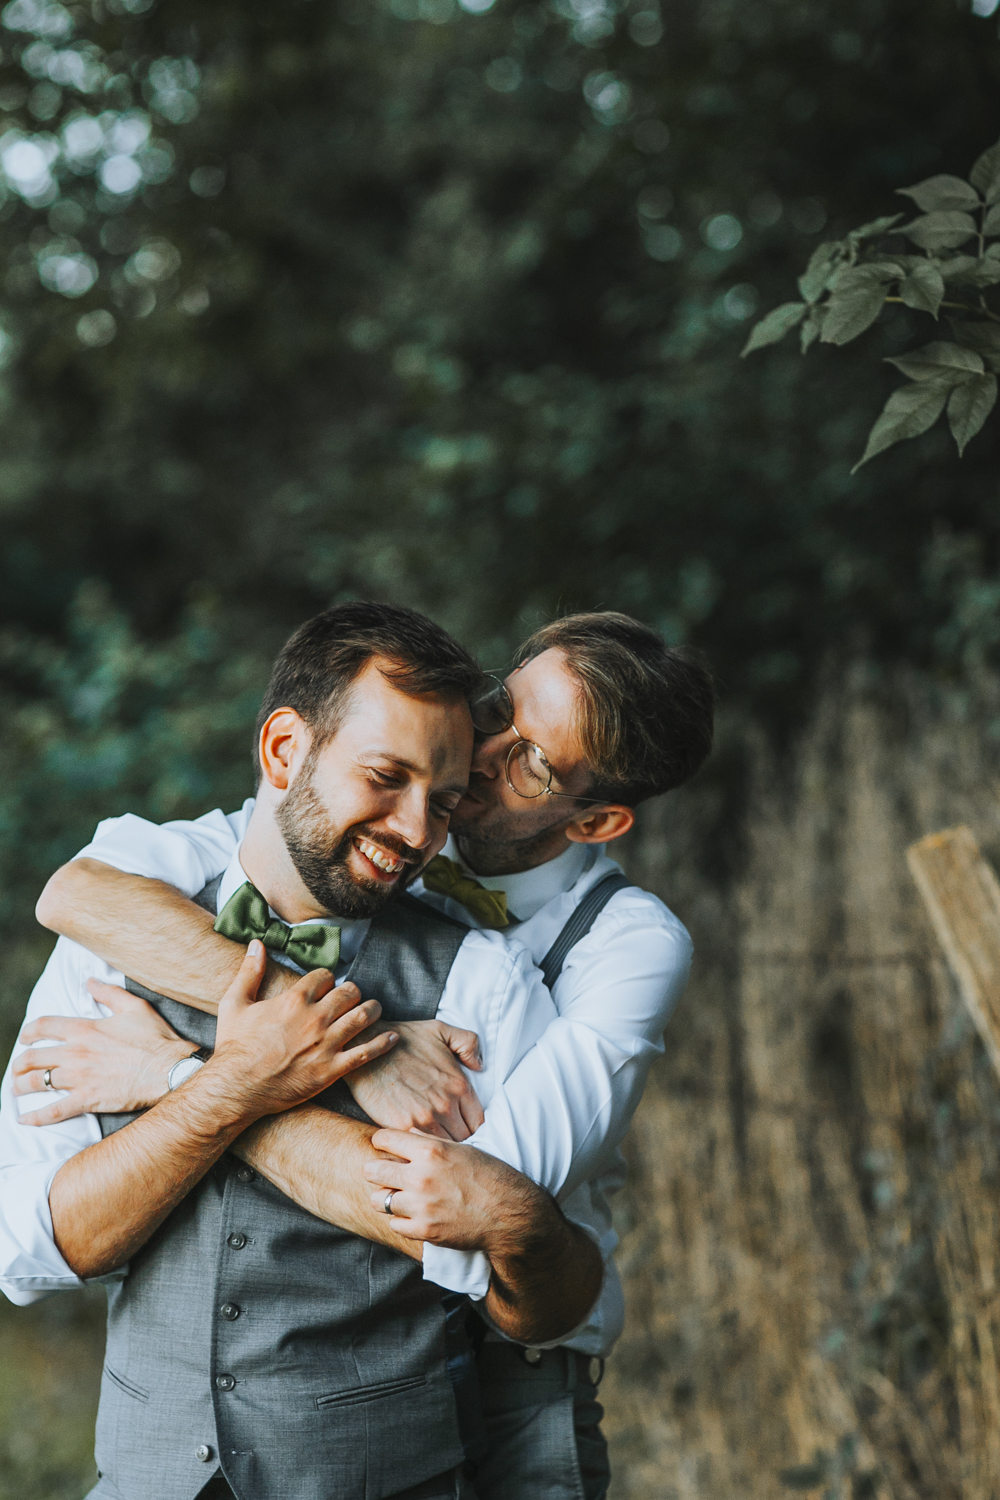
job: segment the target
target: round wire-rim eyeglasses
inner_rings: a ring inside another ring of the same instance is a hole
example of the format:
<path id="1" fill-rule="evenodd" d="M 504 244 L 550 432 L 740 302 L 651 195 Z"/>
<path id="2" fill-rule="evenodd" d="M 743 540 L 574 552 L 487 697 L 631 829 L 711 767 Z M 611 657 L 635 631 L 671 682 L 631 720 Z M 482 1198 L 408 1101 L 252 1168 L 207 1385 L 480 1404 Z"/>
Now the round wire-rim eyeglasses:
<path id="1" fill-rule="evenodd" d="M 514 706 L 504 681 L 493 673 L 485 673 L 482 686 L 474 691 L 468 702 L 474 728 L 482 737 L 491 737 L 513 729 L 517 737 L 508 752 L 505 761 L 505 779 L 512 792 L 526 800 L 534 800 L 542 796 L 554 796 L 602 806 L 607 800 L 556 791 L 551 787 L 553 772 L 543 748 L 522 736 L 514 723 Z"/>

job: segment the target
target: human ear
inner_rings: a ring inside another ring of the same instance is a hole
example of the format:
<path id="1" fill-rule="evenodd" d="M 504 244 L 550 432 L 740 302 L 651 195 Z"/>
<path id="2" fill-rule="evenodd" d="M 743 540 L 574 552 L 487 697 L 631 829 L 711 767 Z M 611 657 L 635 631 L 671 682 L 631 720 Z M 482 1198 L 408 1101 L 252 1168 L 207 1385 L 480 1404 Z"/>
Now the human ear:
<path id="1" fill-rule="evenodd" d="M 609 804 L 590 813 L 582 814 L 567 825 L 564 831 L 567 840 L 584 844 L 609 842 L 625 834 L 633 827 L 635 820 L 634 810 L 623 805 Z"/>
<path id="2" fill-rule="evenodd" d="M 308 727 L 295 710 L 285 707 L 274 711 L 262 726 L 258 748 L 262 776 L 275 790 L 286 791 L 308 750 L 310 739 Z"/>

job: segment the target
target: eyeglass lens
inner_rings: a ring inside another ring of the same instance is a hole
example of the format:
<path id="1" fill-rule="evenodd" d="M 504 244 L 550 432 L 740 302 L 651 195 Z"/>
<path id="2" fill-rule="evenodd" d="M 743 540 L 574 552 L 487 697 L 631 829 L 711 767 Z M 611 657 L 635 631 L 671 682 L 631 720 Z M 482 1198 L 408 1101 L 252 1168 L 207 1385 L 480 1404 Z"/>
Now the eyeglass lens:
<path id="1" fill-rule="evenodd" d="M 507 782 L 515 793 L 524 798 L 532 799 L 542 796 L 550 785 L 552 777 L 551 769 L 536 745 L 520 739 L 510 750 L 506 763 Z"/>
<path id="2" fill-rule="evenodd" d="M 469 706 L 474 728 L 483 735 L 500 734 L 510 727 L 513 720 L 513 705 L 504 683 L 498 679 L 488 675 L 481 686 L 470 695 Z"/>

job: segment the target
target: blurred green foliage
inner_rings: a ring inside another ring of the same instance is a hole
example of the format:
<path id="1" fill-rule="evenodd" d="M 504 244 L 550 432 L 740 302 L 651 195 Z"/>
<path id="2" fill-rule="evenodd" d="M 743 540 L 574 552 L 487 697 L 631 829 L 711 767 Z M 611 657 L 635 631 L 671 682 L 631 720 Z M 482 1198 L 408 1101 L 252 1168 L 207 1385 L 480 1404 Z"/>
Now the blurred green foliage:
<path id="1" fill-rule="evenodd" d="M 772 304 L 816 245 L 880 210 L 898 183 L 964 167 L 995 134 L 1000 58 L 995 22 L 945 0 L 704 0 L 677 8 L 648 0 L 466 0 L 355 0 L 195 5 L 182 0 L 14 0 L 2 11 L 0 115 L 2 287 L 0 693 L 17 748 L 0 796 L 0 878 L 7 921 L 23 920 L 42 876 L 87 835 L 97 816 L 130 807 L 164 817 L 239 798 L 250 787 L 243 735 L 271 652 L 293 623 L 334 599 L 363 593 L 427 607 L 496 664 L 528 625 L 563 606 L 620 606 L 713 653 L 729 699 L 780 723 L 798 709 L 829 652 L 912 659 L 948 676 L 989 654 L 997 637 L 997 447 L 987 428 L 957 472 L 937 431 L 851 478 L 849 469 L 890 378 L 874 354 L 894 355 L 912 339 L 914 312 L 894 307 L 857 352 L 777 350 L 749 365 L 736 359 L 757 306 Z"/>
<path id="2" fill-rule="evenodd" d="M 883 212 L 893 188 L 939 172 L 961 172 L 996 132 L 1000 55 L 995 20 L 949 0 L 472 0 L 211 0 L 11 0 L 0 13 L 0 700 L 11 749 L 0 794 L 0 912 L 10 947 L 3 1006 L 12 1023 L 39 955 L 29 913 L 44 876 L 89 837 L 96 819 L 129 808 L 161 819 L 237 803 L 250 789 L 248 733 L 270 655 L 292 625 L 335 599 L 363 595 L 423 606 L 498 665 L 529 626 L 562 607 L 616 606 L 711 651 L 729 703 L 780 728 L 801 712 L 829 655 L 913 662 L 951 682 L 987 659 L 999 640 L 997 424 L 986 427 L 957 470 L 940 429 L 849 475 L 893 377 L 880 361 L 911 345 L 919 314 L 896 306 L 850 350 L 778 348 L 756 363 L 737 360 L 754 314 L 778 302 L 816 246 Z M 75 1500 L 84 1492 L 92 1390 L 77 1372 L 87 1312 L 72 1298 L 3 1318 L 9 1382 L 0 1392 L 0 1495 Z"/>
<path id="3" fill-rule="evenodd" d="M 28 1308 L 13 1308 L 0 1298 L 0 1335 L 4 1356 L 0 1366 L 0 1500 L 80 1500 L 97 1480 L 93 1456 L 93 1432 L 98 1400 L 106 1309 L 103 1289 L 93 1287 L 84 1292 L 54 1297 Z"/>

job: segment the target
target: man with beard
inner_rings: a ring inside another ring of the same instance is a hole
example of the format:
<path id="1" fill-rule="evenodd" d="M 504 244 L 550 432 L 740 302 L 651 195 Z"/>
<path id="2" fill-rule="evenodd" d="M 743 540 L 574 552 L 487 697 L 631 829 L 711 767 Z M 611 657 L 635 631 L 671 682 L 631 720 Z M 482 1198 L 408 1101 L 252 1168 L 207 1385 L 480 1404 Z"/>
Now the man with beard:
<path id="1" fill-rule="evenodd" d="M 476 1487 L 489 1500 L 532 1494 L 601 1496 L 609 1474 L 595 1391 L 603 1361 L 621 1330 L 623 1314 L 608 1199 L 623 1180 L 618 1146 L 640 1097 L 650 1062 L 662 1049 L 662 1031 L 686 979 L 691 947 L 682 926 L 653 895 L 630 886 L 601 847 L 632 827 L 636 805 L 687 780 L 711 746 L 713 694 L 709 675 L 689 653 L 669 648 L 648 628 L 620 614 L 574 616 L 545 627 L 524 645 L 519 666 L 504 680 L 487 680 L 471 702 L 478 735 L 469 790 L 452 812 L 450 841 L 410 890 L 466 924 L 511 932 L 544 970 L 556 1007 L 552 1022 L 483 1111 L 469 1082 L 447 1054 L 446 1043 L 471 1067 L 468 1039 L 456 1033 L 407 1034 L 392 1054 L 352 1075 L 347 1085 L 372 1119 L 402 1129 L 412 1126 L 476 1144 L 557 1193 L 565 1211 L 598 1237 L 607 1262 L 603 1295 L 586 1323 L 560 1349 L 519 1351 L 489 1330 L 478 1359 L 491 1444 Z M 106 826 L 80 859 L 56 876 L 41 910 L 42 920 L 63 932 L 89 931 L 100 952 L 135 971 L 143 964 L 179 992 L 192 993 L 214 969 L 216 992 L 230 970 L 215 937 L 208 951 L 196 916 L 173 889 L 108 869 L 156 877 L 191 893 L 226 861 L 245 820 L 245 812 L 163 830 L 131 820 Z M 443 1163 L 436 1169 L 426 1162 L 372 1170 L 377 1192 L 398 1188 L 396 1231 L 424 1238 L 424 1273 L 445 1286 L 480 1299 L 489 1284 L 489 1266 L 480 1255 L 456 1251 L 461 1228 Z M 355 1227 L 335 1193 L 336 1165 L 317 1136 L 296 1153 L 285 1126 L 281 1141 L 272 1133 L 265 1170 L 317 1213 Z M 78 1087 L 35 1118 L 61 1118 L 112 1084 L 111 1028 L 129 1019 L 120 1015 L 67 1059 L 66 1082 Z M 147 1085 L 156 1098 L 170 1053 L 164 1053 Z M 566 1455 L 576 1447 L 576 1475 L 566 1471 Z M 137 928 L 126 921 L 129 910 L 147 914 Z M 454 1020 L 476 1030 L 467 1011 Z"/>
<path id="2" fill-rule="evenodd" d="M 410 611 L 354 604 L 329 611 L 298 631 L 278 659 L 259 722 L 260 787 L 245 831 L 226 868 L 197 892 L 198 904 L 243 957 L 213 1019 L 175 998 L 130 980 L 174 1050 L 166 1094 L 143 1115 L 82 1114 L 42 1132 L 20 1128 L 8 1081 L 0 1110 L 0 1169 L 4 1200 L 1 1284 L 15 1302 L 92 1279 L 109 1282 L 108 1346 L 98 1423 L 96 1500 L 190 1500 L 197 1494 L 255 1500 L 294 1493 L 297 1500 L 441 1499 L 466 1493 L 455 1378 L 466 1352 L 448 1328 L 440 1291 L 418 1273 L 419 1252 L 387 1228 L 363 1241 L 312 1216 L 235 1156 L 252 1154 L 254 1126 L 276 1113 L 295 1132 L 298 1105 L 393 1046 L 405 1029 L 482 996 L 483 1079 L 506 1078 L 546 1023 L 548 998 L 526 954 L 490 933 L 472 933 L 399 894 L 403 872 L 413 875 L 442 847 L 451 811 L 466 788 L 473 733 L 465 697 L 478 676 L 469 657 L 435 625 Z M 492 1263 L 485 1309 L 497 1326 L 519 1339 L 557 1338 L 587 1313 L 600 1287 L 600 1256 L 591 1238 L 566 1221 L 548 1194 L 492 1157 L 457 1146 L 400 1138 L 409 1161 L 450 1155 L 449 1174 L 475 1212 L 464 1245 L 483 1249 Z M 70 1035 L 119 977 L 82 947 L 62 939 L 32 997 L 28 1017 L 59 1011 Z M 310 1112 L 334 1123 L 338 1153 L 353 1164 L 355 1212 L 374 1222 L 362 1169 L 383 1170 L 371 1142 L 375 1129 L 314 1104 Z M 266 947 L 286 964 L 286 983 L 258 1004 Z M 58 1063 L 43 1053 L 42 1069 L 20 1075 L 35 1094 L 51 1087 Z M 384 1026 L 364 1040 L 381 1006 L 361 1000 L 361 987 L 379 992 Z M 139 1092 L 116 1103 L 126 1110 L 151 1102 Z M 383 1225 L 391 1224 L 393 1192 L 385 1191 Z"/>

